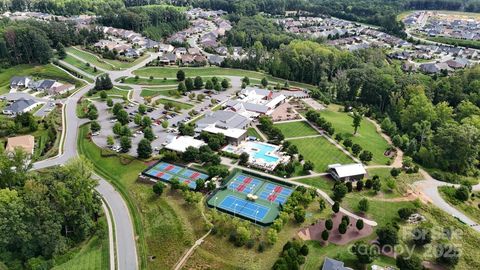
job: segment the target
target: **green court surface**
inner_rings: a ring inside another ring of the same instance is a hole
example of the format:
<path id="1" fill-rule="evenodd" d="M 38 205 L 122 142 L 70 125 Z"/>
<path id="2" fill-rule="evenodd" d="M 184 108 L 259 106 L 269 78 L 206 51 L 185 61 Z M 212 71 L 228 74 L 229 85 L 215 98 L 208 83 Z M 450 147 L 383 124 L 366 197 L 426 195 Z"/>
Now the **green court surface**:
<path id="1" fill-rule="evenodd" d="M 293 191 L 295 187 L 290 187 L 256 176 L 238 171 L 232 175 L 224 188 L 218 191 L 210 197 L 207 203 L 210 207 L 253 222 L 262 225 L 270 225 L 278 216 L 281 208 L 281 204 L 285 203 Z M 257 199 L 248 198 L 249 195 L 256 195 Z"/>

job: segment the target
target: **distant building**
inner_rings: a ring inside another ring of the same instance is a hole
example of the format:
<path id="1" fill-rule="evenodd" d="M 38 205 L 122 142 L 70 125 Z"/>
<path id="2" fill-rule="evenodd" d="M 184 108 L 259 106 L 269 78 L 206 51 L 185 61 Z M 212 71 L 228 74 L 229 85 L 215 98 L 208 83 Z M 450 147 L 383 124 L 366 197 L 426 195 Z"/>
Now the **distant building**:
<path id="1" fill-rule="evenodd" d="M 354 164 L 349 164 L 345 165 L 337 164 L 333 164 L 328 166 L 328 170 L 330 174 L 335 180 L 340 181 L 356 181 L 362 179 L 363 179 L 367 172 L 361 163 L 356 163 Z"/>
<path id="2" fill-rule="evenodd" d="M 223 133 L 229 143 L 234 144 L 238 144 L 242 141 L 246 139 L 247 135 L 246 127 L 250 124 L 251 120 L 246 117 L 231 111 L 217 111 L 215 112 L 207 113 L 204 118 L 196 122 L 196 131 L 200 132 L 204 131 L 209 133 L 216 134 Z"/>
<path id="3" fill-rule="evenodd" d="M 343 262 L 339 261 L 326 257 L 323 264 L 322 269 L 323 270 L 352 270 L 351 268 L 347 267 L 345 267 Z"/>
<path id="4" fill-rule="evenodd" d="M 178 137 L 171 138 L 173 139 L 165 146 L 165 149 L 171 150 L 176 152 L 183 153 L 188 147 L 192 147 L 197 148 L 197 149 L 206 144 L 204 141 L 195 139 L 193 137 L 189 136 L 178 136 Z"/>
<path id="5" fill-rule="evenodd" d="M 5 150 L 10 153 L 14 152 L 17 148 L 24 150 L 27 154 L 32 155 L 33 155 L 34 151 L 35 141 L 33 136 L 31 135 L 25 135 L 23 136 L 11 137 L 7 139 L 7 145 Z"/>
<path id="6" fill-rule="evenodd" d="M 15 76 L 11 78 L 10 83 L 10 88 L 12 89 L 27 88 L 31 81 L 32 81 L 31 78 L 22 76 Z"/>

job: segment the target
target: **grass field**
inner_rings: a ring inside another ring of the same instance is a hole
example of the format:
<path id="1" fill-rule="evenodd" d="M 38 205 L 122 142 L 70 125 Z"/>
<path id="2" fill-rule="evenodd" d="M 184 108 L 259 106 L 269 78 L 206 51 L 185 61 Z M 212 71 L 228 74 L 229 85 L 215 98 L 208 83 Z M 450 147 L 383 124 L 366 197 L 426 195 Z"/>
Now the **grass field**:
<path id="1" fill-rule="evenodd" d="M 98 75 L 101 73 L 98 69 L 95 73 L 94 68 L 95 67 L 90 66 L 86 66 L 85 62 L 83 62 L 76 58 L 70 55 L 67 55 L 65 59 L 62 60 L 69 64 L 76 67 L 81 70 L 85 72 L 94 76 Z"/>
<path id="2" fill-rule="evenodd" d="M 157 78 L 176 78 L 177 71 L 181 69 L 185 71 L 186 77 L 205 76 L 237 76 L 246 77 L 257 79 L 261 79 L 265 77 L 270 82 L 280 83 L 283 84 L 286 80 L 280 78 L 276 78 L 264 73 L 254 71 L 246 70 L 215 67 L 184 68 L 172 67 L 147 67 L 133 71 L 134 74 L 142 77 L 146 77 L 153 76 Z M 296 82 L 288 81 L 291 86 L 301 87 L 304 88 L 315 89 L 316 87 L 312 85 Z"/>
<path id="3" fill-rule="evenodd" d="M 70 47 L 66 49 L 67 52 L 76 56 L 82 59 L 86 62 L 88 62 L 92 65 L 103 69 L 110 70 L 119 70 L 129 68 L 133 66 L 142 61 L 149 56 L 145 55 L 131 62 L 115 60 L 106 59 L 102 59 L 96 55 L 92 53 L 83 50 L 76 47 Z"/>
<path id="4" fill-rule="evenodd" d="M 353 136 L 352 118 L 347 114 L 337 110 L 341 107 L 337 105 L 330 105 L 327 110 L 321 111 L 321 115 L 328 121 L 332 123 L 336 133 L 342 134 L 344 139 L 349 138 L 355 143 L 359 144 L 365 150 L 370 150 L 373 154 L 373 158 L 372 163 L 379 164 L 386 164 L 390 159 L 383 154 L 389 146 L 388 142 L 376 131 L 375 125 L 365 119 L 362 120 L 360 127 L 356 135 Z"/>
<path id="5" fill-rule="evenodd" d="M 136 79 L 135 77 L 128 77 L 124 79 L 124 83 L 128 84 L 145 85 L 162 85 L 177 86 L 179 82 L 175 79 L 167 79 L 167 80 L 155 78 L 154 79 L 144 78 L 140 78 Z"/>
<path id="6" fill-rule="evenodd" d="M 78 87 L 82 85 L 82 83 L 69 75 L 62 70 L 51 64 L 41 65 L 36 66 L 32 65 L 19 65 L 6 69 L 0 70 L 0 95 L 9 92 L 10 79 L 14 76 L 30 76 L 34 79 L 52 79 L 76 85 Z"/>
<path id="7" fill-rule="evenodd" d="M 314 171 L 319 172 L 326 172 L 328 164 L 333 164 L 337 163 L 346 164 L 354 162 L 339 149 L 329 142 L 323 137 L 316 137 L 312 138 L 308 138 L 296 140 L 291 140 L 292 144 L 297 146 L 300 154 L 302 154 L 305 160 L 311 160 L 315 165 Z"/>
<path id="8" fill-rule="evenodd" d="M 106 222 L 105 217 L 101 217 L 99 221 L 102 226 L 102 230 L 104 231 L 101 236 L 95 235 L 88 240 L 76 251 L 69 253 L 68 255 L 72 256 L 68 261 L 64 262 L 53 268 L 53 270 L 91 270 L 89 269 L 108 270 L 109 268 L 109 250 L 108 231 L 108 227 Z M 61 257 L 67 257 L 66 255 Z"/>
<path id="9" fill-rule="evenodd" d="M 296 122 L 280 123 L 274 125 L 279 128 L 282 132 L 286 139 L 287 138 L 291 138 L 307 136 L 315 135 L 319 135 L 320 134 L 307 123 L 308 122 L 302 121 L 294 121 Z"/>
<path id="10" fill-rule="evenodd" d="M 465 202 L 460 201 L 455 198 L 455 193 L 456 189 L 454 187 L 444 186 L 438 188 L 439 192 L 443 199 L 444 199 L 451 205 L 462 212 L 476 222 L 480 223 L 480 210 L 478 206 L 480 203 L 480 199 L 478 199 L 478 196 L 473 197 Z"/>
<path id="11" fill-rule="evenodd" d="M 129 90 L 125 90 L 120 88 L 117 88 L 115 85 L 113 88 L 109 90 L 105 90 L 106 94 L 107 92 L 108 97 L 115 98 L 126 98 L 129 92 Z M 101 91 L 99 91 L 92 95 L 92 97 L 100 97 L 100 95 Z"/>
<path id="12" fill-rule="evenodd" d="M 162 98 L 160 98 L 155 101 L 159 103 L 164 105 L 168 103 L 170 103 L 174 106 L 177 107 L 177 106 L 181 108 L 182 110 L 185 109 L 187 110 L 192 108 L 194 106 L 186 103 L 175 101 L 168 99 Z"/>
<path id="13" fill-rule="evenodd" d="M 176 89 L 156 88 L 143 88 L 140 94 L 141 97 L 154 97 L 159 95 L 171 98 L 178 99 L 181 97 L 177 91 Z"/>

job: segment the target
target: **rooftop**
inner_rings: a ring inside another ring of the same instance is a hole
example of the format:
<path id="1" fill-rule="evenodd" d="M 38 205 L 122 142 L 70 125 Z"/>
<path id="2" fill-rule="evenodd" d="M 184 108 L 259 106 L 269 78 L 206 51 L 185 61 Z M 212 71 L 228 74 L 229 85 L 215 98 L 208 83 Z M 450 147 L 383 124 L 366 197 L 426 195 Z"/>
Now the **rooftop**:
<path id="1" fill-rule="evenodd" d="M 341 178 L 352 176 L 361 175 L 367 174 L 365 169 L 361 163 L 356 163 L 352 164 L 343 165 L 339 164 L 333 164 L 328 166 L 330 170 L 334 170 L 340 179 Z"/>
<path id="2" fill-rule="evenodd" d="M 189 136 L 180 136 L 172 139 L 170 143 L 165 146 L 165 148 L 171 150 L 182 153 L 185 152 L 186 148 L 191 147 L 197 148 L 197 149 L 204 145 L 206 145 L 204 141 L 195 139 L 193 137 Z"/>

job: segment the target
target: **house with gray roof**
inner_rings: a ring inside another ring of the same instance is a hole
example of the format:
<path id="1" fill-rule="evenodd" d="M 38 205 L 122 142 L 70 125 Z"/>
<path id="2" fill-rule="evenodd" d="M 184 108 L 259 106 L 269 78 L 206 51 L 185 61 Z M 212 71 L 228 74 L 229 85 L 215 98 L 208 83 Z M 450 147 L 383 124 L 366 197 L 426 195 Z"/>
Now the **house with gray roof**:
<path id="1" fill-rule="evenodd" d="M 32 81 L 31 78 L 23 76 L 15 76 L 11 78 L 10 83 L 10 88 L 12 89 L 27 88 L 31 81 Z"/>
<path id="2" fill-rule="evenodd" d="M 217 55 L 213 55 L 213 54 L 208 56 L 208 61 L 210 64 L 219 66 L 223 63 L 224 59 L 224 57 Z"/>
<path id="3" fill-rule="evenodd" d="M 196 122 L 196 126 L 195 131 L 200 132 L 204 131 L 210 133 L 217 134 L 222 133 L 230 144 L 238 144 L 242 141 L 246 139 L 247 135 L 246 127 L 250 124 L 251 120 L 247 117 L 232 111 L 214 111 L 206 114 L 204 118 Z"/>
<path id="4" fill-rule="evenodd" d="M 352 270 L 352 268 L 346 267 L 344 266 L 344 262 L 338 261 L 327 257 L 326 256 L 323 264 L 322 269 L 323 270 Z"/>
<path id="5" fill-rule="evenodd" d="M 20 98 L 5 108 L 2 112 L 5 115 L 10 115 L 14 116 L 20 114 L 30 111 L 36 107 L 39 103 L 32 99 L 30 99 Z"/>

